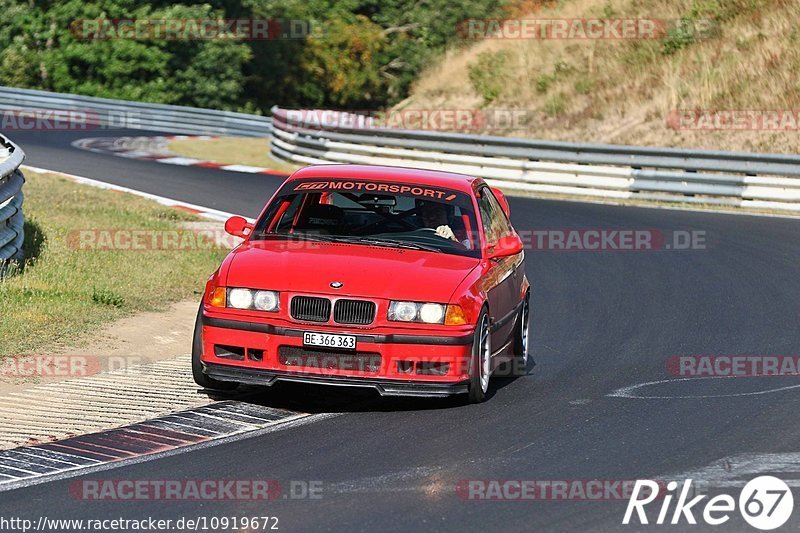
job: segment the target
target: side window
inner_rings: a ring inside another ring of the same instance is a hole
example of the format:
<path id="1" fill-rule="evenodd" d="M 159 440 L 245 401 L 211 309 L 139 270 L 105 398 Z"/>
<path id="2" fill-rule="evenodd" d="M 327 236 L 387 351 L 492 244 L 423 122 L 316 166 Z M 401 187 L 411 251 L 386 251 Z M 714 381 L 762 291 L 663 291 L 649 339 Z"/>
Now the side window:
<path id="1" fill-rule="evenodd" d="M 510 225 L 499 203 L 488 187 L 484 187 L 479 190 L 478 203 L 481 219 L 486 238 L 487 243 L 491 244 L 495 243 L 501 238 L 512 233 Z"/>
<path id="2" fill-rule="evenodd" d="M 492 217 L 492 207 L 485 193 L 485 189 L 480 189 L 477 200 L 481 222 L 485 236 L 487 242 L 491 243 L 496 241 L 492 227 L 490 222 Z"/>

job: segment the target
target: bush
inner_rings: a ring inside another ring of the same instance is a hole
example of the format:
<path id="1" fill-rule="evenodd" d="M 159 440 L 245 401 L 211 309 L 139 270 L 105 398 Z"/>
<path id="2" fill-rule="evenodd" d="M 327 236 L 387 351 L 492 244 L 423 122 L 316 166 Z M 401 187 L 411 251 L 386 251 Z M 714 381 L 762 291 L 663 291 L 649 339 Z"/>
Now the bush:
<path id="1" fill-rule="evenodd" d="M 536 88 L 537 92 L 542 93 L 546 93 L 550 87 L 555 78 L 546 74 L 542 74 L 537 78 L 536 83 Z"/>
<path id="2" fill-rule="evenodd" d="M 509 57 L 508 53 L 504 51 L 496 52 L 483 52 L 479 54 L 475 63 L 469 66 L 468 75 L 471 83 L 475 91 L 483 97 L 484 101 L 484 105 L 489 105 L 500 96 L 506 84 L 506 79 L 505 72 Z"/>
<path id="3" fill-rule="evenodd" d="M 91 298 L 93 302 L 103 305 L 112 306 L 110 307 L 120 308 L 124 306 L 125 298 L 107 289 L 98 289 L 94 288 L 92 294 Z"/>
<path id="4" fill-rule="evenodd" d="M 688 17 L 684 17 L 675 25 L 669 28 L 666 35 L 662 40 L 662 53 L 665 55 L 671 55 L 682 49 L 687 47 L 694 43 L 695 39 L 694 29 L 695 25 L 694 19 Z"/>
<path id="5" fill-rule="evenodd" d="M 457 23 L 465 19 L 501 17 L 507 0 L 466 0 L 456 3 L 445 0 L 432 0 L 414 5 L 398 0 L 354 0 L 346 3 L 315 0 L 280 2 L 276 0 L 196 3 L 142 2 L 123 0 L 64 0 L 41 2 L 22 0 L 0 0 L 4 24 L 0 25 L 0 85 L 132 100 L 233 110 L 256 110 L 265 115 L 275 103 L 288 107 L 310 107 L 379 108 L 399 102 L 407 96 L 412 82 L 428 63 L 450 45 L 460 46 L 456 33 Z M 136 39 L 103 39 L 82 35 L 84 26 L 79 20 L 144 19 L 263 19 L 307 22 L 312 34 L 259 40 L 219 39 L 202 40 Z"/>
<path id="6" fill-rule="evenodd" d="M 593 88 L 593 83 L 590 79 L 582 78 L 576 82 L 574 86 L 576 93 L 585 95 L 590 93 Z"/>
<path id="7" fill-rule="evenodd" d="M 562 92 L 549 98 L 545 103 L 544 110 L 547 115 L 554 117 L 563 113 L 566 111 L 568 100 L 566 96 Z"/>

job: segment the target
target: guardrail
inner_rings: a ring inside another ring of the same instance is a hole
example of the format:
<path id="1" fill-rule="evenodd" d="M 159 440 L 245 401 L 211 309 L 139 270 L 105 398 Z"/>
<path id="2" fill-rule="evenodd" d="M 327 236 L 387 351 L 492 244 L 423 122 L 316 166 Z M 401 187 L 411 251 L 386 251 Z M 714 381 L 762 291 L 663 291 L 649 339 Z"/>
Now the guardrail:
<path id="1" fill-rule="evenodd" d="M 380 128 L 368 117 L 333 111 L 287 110 L 273 106 L 273 136 L 270 153 L 275 157 L 298 163 L 349 163 L 406 166 L 455 172 L 483 177 L 492 185 L 512 190 L 585 197 L 710 204 L 793 211 L 800 211 L 800 156 L 790 155 L 576 143 L 452 133 Z"/>
<path id="2" fill-rule="evenodd" d="M 15 121 L 26 124 L 32 121 L 31 115 L 43 122 L 47 121 L 47 114 L 53 112 L 72 112 L 79 122 L 87 125 L 87 130 L 94 127 L 107 128 L 126 128 L 195 135 L 225 135 L 259 137 L 268 136 L 271 129 L 271 119 L 263 116 L 171 105 L 147 103 L 65 94 L 36 90 L 5 87 L 0 86 L 0 110 L 10 115 L 3 122 L 7 125 Z M 27 128 L 23 125 L 18 127 L 23 130 Z"/>
<path id="3" fill-rule="evenodd" d="M 23 198 L 22 186 L 25 180 L 19 169 L 26 155 L 20 148 L 5 137 L 0 136 L 0 278 L 4 273 L 11 262 L 23 261 L 24 257 L 23 243 L 24 237 L 23 227 L 24 223 L 24 218 L 22 210 Z"/>

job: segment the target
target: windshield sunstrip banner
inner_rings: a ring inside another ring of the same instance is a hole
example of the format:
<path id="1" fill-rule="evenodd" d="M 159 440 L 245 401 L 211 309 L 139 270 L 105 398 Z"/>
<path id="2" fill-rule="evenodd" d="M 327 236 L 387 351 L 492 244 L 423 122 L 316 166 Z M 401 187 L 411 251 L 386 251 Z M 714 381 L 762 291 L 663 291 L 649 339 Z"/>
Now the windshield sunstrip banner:
<path id="1" fill-rule="evenodd" d="M 444 201 L 452 201 L 457 198 L 457 194 L 450 190 L 398 183 L 386 183 L 370 181 L 335 180 L 327 180 L 325 181 L 310 181 L 298 182 L 293 190 L 298 191 L 333 192 L 368 192 L 407 195 Z"/>

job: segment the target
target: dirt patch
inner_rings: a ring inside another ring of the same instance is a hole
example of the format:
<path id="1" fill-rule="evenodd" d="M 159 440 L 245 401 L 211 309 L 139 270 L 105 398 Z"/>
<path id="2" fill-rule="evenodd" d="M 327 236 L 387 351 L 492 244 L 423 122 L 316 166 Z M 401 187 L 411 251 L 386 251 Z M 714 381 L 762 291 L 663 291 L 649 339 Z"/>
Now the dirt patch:
<path id="1" fill-rule="evenodd" d="M 107 371 L 123 369 L 173 358 L 190 353 L 194 323 L 200 299 L 183 301 L 173 304 L 166 311 L 154 312 L 145 312 L 115 321 L 100 329 L 85 342 L 78 345 L 61 348 L 30 356 L 23 356 L 7 360 L 1 365 L 0 386 L 0 395 L 23 391 L 36 385 L 64 381 Z M 187 374 L 191 371 L 187 365 Z"/>

